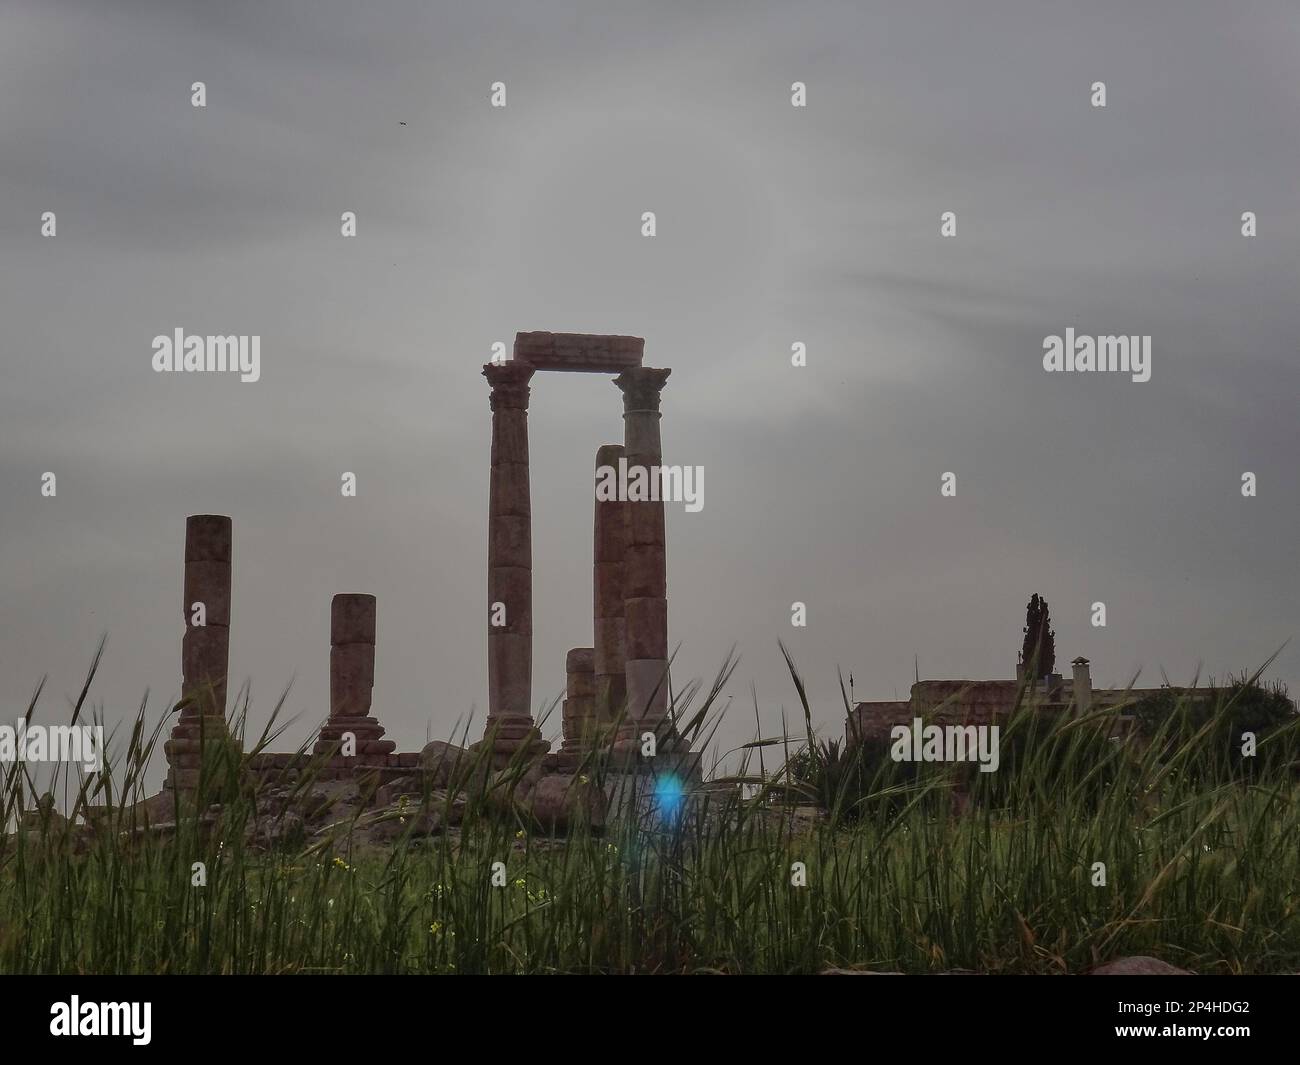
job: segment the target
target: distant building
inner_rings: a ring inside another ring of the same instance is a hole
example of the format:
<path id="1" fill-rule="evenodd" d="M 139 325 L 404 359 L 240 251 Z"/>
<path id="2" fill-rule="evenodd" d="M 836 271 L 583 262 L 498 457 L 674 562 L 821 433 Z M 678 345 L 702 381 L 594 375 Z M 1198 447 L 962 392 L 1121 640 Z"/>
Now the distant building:
<path id="1" fill-rule="evenodd" d="M 1165 689 L 1158 688 L 1100 689 L 1092 688 L 1089 660 L 1080 656 L 1073 661 L 1071 679 L 1053 674 L 1028 687 L 1023 680 L 920 680 L 912 686 L 909 700 L 861 702 L 854 705 L 846 723 L 846 742 L 851 745 L 863 739 L 887 740 L 892 726 L 911 723 L 917 716 L 939 725 L 990 725 L 1003 723 L 1015 709 L 1018 699 L 1042 712 L 1079 713 L 1106 707 L 1121 708 Z M 1132 719 L 1121 713 L 1119 720 L 1121 728 L 1131 727 Z"/>

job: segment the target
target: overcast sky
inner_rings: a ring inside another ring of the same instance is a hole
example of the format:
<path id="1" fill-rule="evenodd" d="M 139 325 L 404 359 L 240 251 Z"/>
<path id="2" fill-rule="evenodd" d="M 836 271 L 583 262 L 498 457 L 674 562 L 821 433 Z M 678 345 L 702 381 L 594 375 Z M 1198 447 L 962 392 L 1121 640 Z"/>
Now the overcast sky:
<path id="1" fill-rule="evenodd" d="M 179 695 L 184 517 L 214 511 L 235 521 L 231 687 L 250 679 L 258 723 L 290 680 L 293 745 L 327 714 L 330 596 L 344 590 L 378 595 L 376 714 L 405 751 L 486 710 L 485 600 L 490 414 L 482 367 L 493 343 L 530 329 L 643 335 L 647 365 L 673 367 L 663 400 L 664 461 L 706 468 L 703 511 L 667 510 L 669 641 L 680 647 L 673 681 L 712 677 L 733 642 L 741 653 L 722 749 L 753 735 L 753 684 L 765 733 L 798 705 L 776 643 L 784 638 L 807 676 L 821 732 L 843 734 L 836 668 L 853 673 L 858 699 L 906 697 L 916 653 L 924 678 L 1010 677 L 1031 592 L 1050 601 L 1060 664 L 1086 654 L 1099 684 L 1252 668 L 1300 630 L 1300 352 L 1300 23 L 1293 3 L 997 4 L 702 3 L 163 2 L 6 0 L 0 9 L 0 435 L 0 711 L 11 722 L 43 674 L 51 678 L 38 718 L 63 720 L 101 633 L 109 644 L 95 692 L 110 722 L 132 714 L 147 688 L 154 722 Z M 621 397 L 607 376 L 537 374 L 530 412 L 534 538 L 534 701 L 562 692 L 566 649 L 591 643 L 592 466 L 597 445 L 621 440 Z M 261 335 L 261 380 L 151 371 L 152 337 L 175 331 Z M 1065 331 L 1152 335 L 1152 379 L 1043 372 L 1042 338 Z M 1280 655 L 1270 674 L 1300 688 L 1300 641 Z M 957 236 L 939 237 L 940 212 L 957 212 Z M 340 496 L 341 472 L 358 474 L 358 498 Z M 791 602 L 807 603 L 808 627 L 791 628 Z M 358 237 L 340 236 L 340 214 L 357 212 Z M 790 106 L 791 82 L 807 83 L 807 108 Z M 1107 603 L 1107 628 L 1088 624 L 1093 601 Z M 492 82 L 507 84 L 507 108 L 489 106 Z M 1258 497 L 1241 497 L 1242 472 L 1258 475 Z M 1258 237 L 1240 235 L 1245 210 L 1258 213 Z M 207 108 L 191 107 L 192 82 L 206 82 Z M 807 343 L 808 366 L 789 365 L 793 342 Z M 43 472 L 57 473 L 57 497 L 41 498 Z M 641 236 L 642 212 L 657 213 L 657 236 Z M 1107 107 L 1090 106 L 1094 81 L 1106 82 Z M 41 237 L 44 211 L 57 213 L 57 237 Z M 956 497 L 940 496 L 943 473 L 956 473 Z"/>

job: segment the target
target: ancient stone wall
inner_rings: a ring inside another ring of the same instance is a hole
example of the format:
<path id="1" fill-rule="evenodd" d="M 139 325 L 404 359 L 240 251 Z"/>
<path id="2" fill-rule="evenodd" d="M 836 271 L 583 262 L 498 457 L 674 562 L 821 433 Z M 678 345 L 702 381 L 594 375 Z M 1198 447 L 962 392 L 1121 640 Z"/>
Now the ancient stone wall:
<path id="1" fill-rule="evenodd" d="M 879 701 L 875 702 L 860 702 L 850 711 L 846 728 L 846 738 L 849 745 L 863 740 L 870 741 L 880 740 L 888 737 L 889 729 L 895 724 L 910 722 L 911 718 L 910 703 L 906 701 Z"/>

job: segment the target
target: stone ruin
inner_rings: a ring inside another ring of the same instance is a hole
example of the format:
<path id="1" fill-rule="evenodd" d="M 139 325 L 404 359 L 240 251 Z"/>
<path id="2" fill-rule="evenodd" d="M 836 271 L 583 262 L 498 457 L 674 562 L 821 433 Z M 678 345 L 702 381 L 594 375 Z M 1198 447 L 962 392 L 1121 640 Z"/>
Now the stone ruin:
<path id="1" fill-rule="evenodd" d="M 660 392 L 671 370 L 642 366 L 644 340 L 634 337 L 520 332 L 516 338 L 513 360 L 483 367 L 491 388 L 492 430 L 490 484 L 488 587 L 489 624 L 488 637 L 489 710 L 484 740 L 496 761 L 508 760 L 521 750 L 540 751 L 542 742 L 531 712 L 532 639 L 531 524 L 527 414 L 531 379 L 536 370 L 618 373 L 613 382 L 623 394 L 624 443 L 598 448 L 595 466 L 616 465 L 624 457 L 629 467 L 661 465 Z M 617 725 L 612 747 L 620 753 L 631 751 L 644 731 L 654 732 L 659 743 L 672 740 L 668 718 L 666 573 L 663 501 L 595 502 L 593 567 L 593 646 L 569 652 L 561 761 L 568 764 L 585 752 L 610 728 Z M 503 624 L 493 624 L 493 612 L 503 609 Z"/>
<path id="2" fill-rule="evenodd" d="M 532 713 L 532 551 L 527 417 L 531 378 L 538 371 L 610 373 L 623 398 L 624 441 L 598 447 L 595 466 L 661 466 L 660 393 L 671 370 L 642 366 L 644 340 L 635 337 L 533 332 L 517 334 L 513 360 L 485 365 L 492 415 L 488 544 L 488 712 L 483 737 L 466 751 L 438 742 L 415 752 L 399 752 L 372 711 L 377 607 L 374 595 L 338 594 L 331 601 L 330 713 L 309 752 L 250 754 L 245 767 L 259 777 L 283 781 L 310 769 L 315 781 L 365 780 L 372 790 L 401 784 L 431 771 L 445 784 L 448 764 L 467 756 L 498 772 L 512 767 L 536 803 L 548 804 L 552 822 L 576 804 L 598 821 L 609 808 L 613 793 L 603 784 L 593 804 L 588 775 L 574 775 L 596 760 L 616 777 L 669 771 L 685 782 L 699 781 L 699 758 L 675 731 L 669 710 L 664 502 L 598 500 L 593 505 L 593 645 L 573 648 L 567 655 L 561 745 L 552 753 Z M 193 515 L 186 520 L 182 681 L 179 719 L 164 746 L 168 767 L 164 796 L 189 795 L 198 785 L 205 748 L 229 740 L 226 705 L 231 599 L 232 521 L 220 515 Z M 654 758 L 641 757 L 647 733 L 654 735 Z M 206 624 L 191 624 L 197 603 L 205 604 Z"/>
<path id="3" fill-rule="evenodd" d="M 1013 680 L 916 680 L 906 700 L 857 702 L 848 714 L 845 727 L 845 745 L 852 746 L 863 741 L 881 743 L 887 740 L 893 727 L 910 724 L 916 717 L 938 725 L 1005 725 L 1019 706 L 1044 714 L 1083 714 L 1098 708 L 1122 709 L 1138 700 L 1158 693 L 1160 689 L 1128 687 L 1123 689 L 1093 687 L 1089 659 L 1079 656 L 1072 661 L 1072 677 L 1067 679 L 1056 673 L 1032 682 L 1020 674 Z M 1134 724 L 1130 715 L 1118 714 L 1115 725 L 1118 734 L 1127 734 Z"/>

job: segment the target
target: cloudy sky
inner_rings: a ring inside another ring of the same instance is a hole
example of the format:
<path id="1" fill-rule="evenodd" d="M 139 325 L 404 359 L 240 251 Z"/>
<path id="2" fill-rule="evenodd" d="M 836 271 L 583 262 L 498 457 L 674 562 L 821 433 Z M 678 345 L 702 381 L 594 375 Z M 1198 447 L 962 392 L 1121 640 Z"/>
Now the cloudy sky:
<path id="1" fill-rule="evenodd" d="M 674 682 L 711 677 L 733 643 L 741 654 L 721 749 L 752 737 L 754 687 L 765 733 L 798 706 L 777 646 L 784 638 L 807 676 L 823 734 L 843 731 L 835 668 L 853 672 L 858 699 L 905 695 L 918 654 L 923 677 L 1009 677 L 1030 593 L 1050 600 L 1061 663 L 1084 653 L 1103 684 L 1251 668 L 1300 631 L 1299 349 L 1300 22 L 1291 3 L 995 4 L 417 2 L 144 3 L 7 0 L 0 12 L 0 435 L 0 710 L 9 721 L 48 674 L 40 718 L 63 720 L 101 633 L 109 646 L 94 692 L 110 722 L 132 714 L 147 689 L 152 721 L 178 696 L 184 517 L 223 512 L 235 520 L 231 682 L 250 681 L 257 722 L 289 681 L 294 743 L 327 713 L 330 596 L 368 591 L 379 597 L 376 714 L 407 751 L 486 710 L 485 595 L 489 414 L 482 363 L 519 329 L 643 335 L 647 364 L 674 368 L 663 397 L 664 461 L 705 466 L 705 509 L 667 512 L 670 644 L 680 645 Z M 531 404 L 536 702 L 562 691 L 565 650 L 591 642 L 591 473 L 596 446 L 621 439 L 621 397 L 606 376 L 537 375 Z M 177 330 L 262 336 L 262 380 L 152 372 L 152 337 Z M 1152 379 L 1044 373 L 1042 338 L 1065 331 L 1151 335 Z M 1280 655 L 1271 674 L 1300 688 L 1300 640 Z M 939 237 L 940 212 L 957 212 L 957 237 Z M 340 497 L 341 472 L 358 474 L 358 498 Z M 340 236 L 341 212 L 357 212 L 358 237 Z M 807 108 L 790 106 L 791 82 L 807 83 Z M 507 108 L 488 105 L 492 82 L 507 84 Z M 807 603 L 808 627 L 791 628 L 793 601 Z M 1093 601 L 1107 603 L 1106 628 L 1088 624 Z M 1258 475 L 1258 497 L 1241 497 L 1242 472 Z M 657 213 L 658 235 L 641 237 L 641 212 Z M 207 84 L 207 108 L 191 107 L 192 82 Z M 1240 235 L 1245 210 L 1257 212 L 1258 237 Z M 41 498 L 43 472 L 57 473 L 57 497 Z M 808 366 L 789 365 L 793 342 L 807 344 Z M 1094 81 L 1106 82 L 1107 107 L 1090 106 Z M 57 213 L 57 237 L 40 235 L 45 211 Z M 943 473 L 956 473 L 956 497 L 940 496 Z"/>

